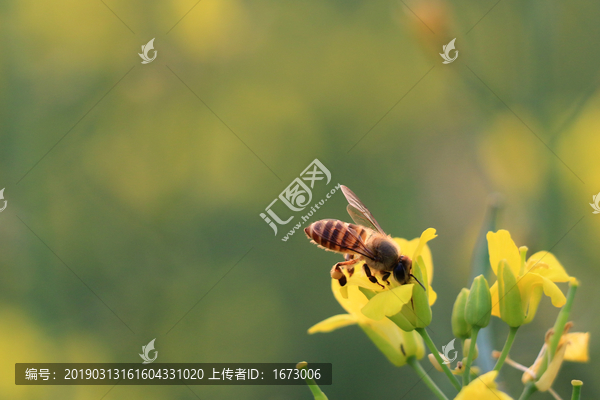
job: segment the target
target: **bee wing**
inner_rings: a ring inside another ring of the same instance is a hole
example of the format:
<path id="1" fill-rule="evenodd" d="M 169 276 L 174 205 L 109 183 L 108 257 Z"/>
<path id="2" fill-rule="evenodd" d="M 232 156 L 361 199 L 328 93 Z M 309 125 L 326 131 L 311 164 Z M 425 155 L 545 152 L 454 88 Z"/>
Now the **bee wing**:
<path id="1" fill-rule="evenodd" d="M 340 239 L 338 241 L 341 243 L 336 243 L 341 247 L 352 251 L 362 255 L 372 260 L 376 260 L 376 255 L 372 251 L 372 250 L 368 248 L 363 240 L 359 234 L 356 231 L 349 227 L 347 227 L 350 236 L 355 239 L 355 243 L 348 247 L 348 242 Z"/>
<path id="2" fill-rule="evenodd" d="M 349 204 L 347 208 L 348 213 L 356 224 L 378 231 L 382 233 L 381 228 L 376 226 L 368 219 L 356 208 Z"/>
<path id="3" fill-rule="evenodd" d="M 371 213 L 351 190 L 342 184 L 341 186 L 342 191 L 346 198 L 349 203 L 347 210 L 352 219 L 358 224 L 377 231 L 380 233 L 385 234 L 383 230 Z"/>

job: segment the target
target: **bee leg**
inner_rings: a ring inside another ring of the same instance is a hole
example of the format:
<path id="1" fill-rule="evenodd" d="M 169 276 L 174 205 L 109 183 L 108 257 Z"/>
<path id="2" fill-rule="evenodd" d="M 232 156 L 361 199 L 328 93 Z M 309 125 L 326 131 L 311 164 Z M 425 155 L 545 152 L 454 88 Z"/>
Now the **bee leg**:
<path id="1" fill-rule="evenodd" d="M 334 265 L 330 272 L 332 279 L 337 279 L 340 285 L 340 286 L 344 286 L 347 282 L 347 280 L 340 267 L 336 264 L 337 265 Z"/>
<path id="2" fill-rule="evenodd" d="M 375 283 L 382 287 L 384 290 L 385 288 L 386 287 L 379 283 L 376 277 L 372 275 L 370 269 L 366 263 L 364 264 L 363 265 L 363 269 L 366 275 L 370 282 Z"/>
<path id="3" fill-rule="evenodd" d="M 336 263 L 332 269 L 333 272 L 333 269 L 341 269 L 338 267 L 342 266 L 346 266 L 354 264 L 358 262 L 358 260 L 357 260 L 351 259 L 353 260 L 349 260 L 342 262 L 340 262 Z"/>
<path id="4" fill-rule="evenodd" d="M 346 266 L 345 270 L 346 269 L 349 273 L 351 277 L 352 274 L 354 269 L 355 268 L 350 265 L 356 264 L 358 261 L 359 260 L 353 259 L 342 262 L 340 262 L 336 263 L 332 269 L 338 268 L 342 266 Z"/>
<path id="5" fill-rule="evenodd" d="M 336 263 L 332 268 L 330 272 L 331 277 L 338 280 L 341 286 L 343 286 L 347 283 L 347 279 L 345 275 L 344 275 L 340 266 L 350 265 L 355 263 L 358 261 L 356 260 L 346 260 L 348 261 L 340 262 Z M 352 272 L 348 272 L 352 275 L 353 269 L 352 267 Z"/>
<path id="6" fill-rule="evenodd" d="M 390 285 L 390 281 L 389 283 L 388 279 L 391 273 L 389 272 L 387 272 L 382 275 L 382 280 L 385 281 L 388 286 Z"/>
<path id="7" fill-rule="evenodd" d="M 347 253 L 343 255 L 346 261 L 348 261 L 354 260 L 357 262 L 359 261 L 357 260 L 355 260 L 355 256 L 354 254 Z M 349 266 L 347 269 L 349 275 L 352 276 L 354 272 L 354 268 L 353 266 Z"/>

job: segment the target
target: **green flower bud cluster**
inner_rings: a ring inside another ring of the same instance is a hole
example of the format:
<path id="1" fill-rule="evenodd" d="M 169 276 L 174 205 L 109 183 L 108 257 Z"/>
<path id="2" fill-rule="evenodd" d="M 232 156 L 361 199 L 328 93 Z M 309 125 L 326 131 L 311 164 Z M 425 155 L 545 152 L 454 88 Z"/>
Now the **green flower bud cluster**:
<path id="1" fill-rule="evenodd" d="M 461 290 L 454 304 L 451 320 L 452 328 L 454 336 L 462 340 L 470 338 L 473 327 L 483 328 L 487 326 L 490 320 L 492 307 L 490 290 L 487 282 L 482 274 L 474 279 L 470 290 L 465 288 Z"/>

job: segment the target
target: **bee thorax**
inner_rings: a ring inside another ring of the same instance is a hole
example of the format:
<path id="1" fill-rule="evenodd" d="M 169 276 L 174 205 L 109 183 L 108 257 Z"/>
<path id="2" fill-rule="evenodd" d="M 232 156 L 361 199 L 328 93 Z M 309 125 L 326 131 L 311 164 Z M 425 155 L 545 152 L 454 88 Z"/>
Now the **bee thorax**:
<path id="1" fill-rule="evenodd" d="M 375 255 L 375 262 L 368 265 L 373 268 L 382 271 L 390 271 L 395 267 L 398 262 L 399 253 L 399 249 L 395 242 L 391 239 L 382 235 L 377 235 L 370 240 L 370 247 Z"/>

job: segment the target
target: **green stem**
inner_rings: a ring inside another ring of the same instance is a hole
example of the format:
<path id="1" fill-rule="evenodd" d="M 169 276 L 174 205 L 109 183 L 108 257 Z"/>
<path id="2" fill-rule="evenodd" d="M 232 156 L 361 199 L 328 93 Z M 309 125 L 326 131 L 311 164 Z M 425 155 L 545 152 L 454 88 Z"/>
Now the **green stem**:
<path id="1" fill-rule="evenodd" d="M 312 393 L 315 400 L 328 400 L 327 396 L 321 391 L 320 387 L 316 384 L 314 380 L 310 379 L 312 380 L 307 379 L 306 381 Z"/>
<path id="2" fill-rule="evenodd" d="M 549 340 L 548 349 L 548 356 L 544 358 L 537 371 L 537 376 L 540 377 L 544 374 L 547 369 L 550 362 L 553 358 L 564 331 L 565 325 L 567 324 L 577 288 L 578 288 L 578 282 L 574 281 L 569 283 L 569 289 L 567 295 L 566 303 L 560 311 L 553 327 L 553 334 Z"/>
<path id="3" fill-rule="evenodd" d="M 305 380 L 311 391 L 315 400 L 328 400 L 327 396 L 323 393 L 318 385 L 313 379 L 306 378 Z M 296 368 L 300 370 L 307 368 L 308 363 L 304 362 L 302 362 L 297 364 Z"/>
<path id="4" fill-rule="evenodd" d="M 471 339 L 469 351 L 466 362 L 465 366 L 465 370 L 463 374 L 463 386 L 469 385 L 470 380 L 470 372 L 471 364 L 473 360 L 473 356 L 475 353 L 476 346 L 477 336 L 479 332 L 480 328 L 473 325 L 471 333 Z"/>
<path id="5" fill-rule="evenodd" d="M 556 351 L 559 342 L 564 330 L 564 328 L 569 318 L 571 308 L 578 285 L 579 284 L 574 283 L 570 283 L 566 302 L 565 304 L 559 313 L 553 329 L 554 333 L 550 340 L 550 344 L 548 349 L 550 357 L 549 359 L 552 360 Z"/>
<path id="6" fill-rule="evenodd" d="M 423 368 L 414 355 L 407 358 L 407 363 L 414 369 L 417 374 L 421 379 L 437 397 L 438 399 L 443 400 L 448 400 L 448 399 L 431 378 Z"/>
<path id="7" fill-rule="evenodd" d="M 519 396 L 519 400 L 528 400 L 532 394 L 536 392 L 537 388 L 533 382 L 529 382 L 525 387 L 520 397 Z"/>
<path id="8" fill-rule="evenodd" d="M 423 339 L 425 343 L 440 365 L 446 375 L 450 381 L 457 391 L 460 391 L 462 387 L 458 380 L 452 373 L 448 367 L 444 362 L 441 357 L 435 345 L 431 339 L 425 328 L 416 328 L 415 330 L 420 334 Z"/>
<path id="9" fill-rule="evenodd" d="M 571 400 L 580 400 L 581 387 L 583 383 L 580 381 L 574 380 L 570 383 L 572 383 L 573 387 Z"/>
<path id="10" fill-rule="evenodd" d="M 494 368 L 495 371 L 500 371 L 505 361 L 505 360 L 509 353 L 513 344 L 517 331 L 519 327 L 511 327 L 503 349 L 501 354 Z"/>

